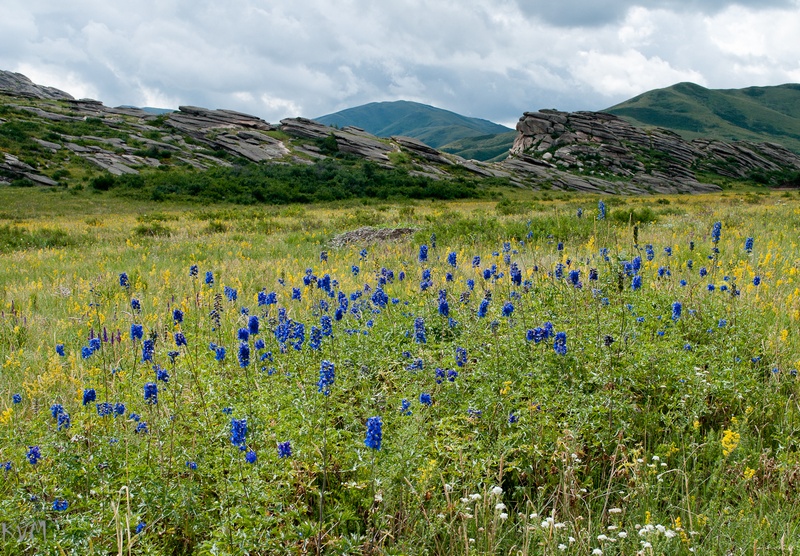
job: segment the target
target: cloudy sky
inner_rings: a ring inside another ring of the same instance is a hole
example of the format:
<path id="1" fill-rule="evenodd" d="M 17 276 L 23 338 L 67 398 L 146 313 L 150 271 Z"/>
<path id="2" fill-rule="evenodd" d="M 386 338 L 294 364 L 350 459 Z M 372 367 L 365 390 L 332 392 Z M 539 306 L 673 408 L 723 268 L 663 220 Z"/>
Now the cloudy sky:
<path id="1" fill-rule="evenodd" d="M 290 116 L 314 117 L 369 102 L 406 99 L 510 125 L 525 111 L 547 108 L 566 110 L 598 110 L 654 88 L 688 80 L 713 89 L 800 82 L 800 0 L 364 0 L 125 0 L 3 0 L 0 9 L 0 68 L 25 74 L 36 83 L 58 87 L 79 98 L 95 98 L 110 106 L 125 104 L 173 108 L 183 105 L 236 109 L 275 122 Z"/>

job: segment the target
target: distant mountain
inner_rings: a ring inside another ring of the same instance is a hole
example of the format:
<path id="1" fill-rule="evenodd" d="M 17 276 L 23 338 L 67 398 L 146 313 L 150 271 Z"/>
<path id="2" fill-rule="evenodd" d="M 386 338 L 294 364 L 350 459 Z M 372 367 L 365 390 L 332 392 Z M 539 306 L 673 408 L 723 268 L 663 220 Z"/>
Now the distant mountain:
<path id="1" fill-rule="evenodd" d="M 468 137 L 454 141 L 439 147 L 441 151 L 460 156 L 467 159 L 472 159 L 482 161 L 501 161 L 507 157 L 517 135 L 517 131 L 508 131 L 502 133 L 472 137 Z"/>
<path id="2" fill-rule="evenodd" d="M 468 117 L 428 105 L 407 101 L 370 103 L 313 119 L 326 125 L 338 127 L 355 126 L 379 137 L 388 137 L 402 135 L 417 139 L 432 147 L 436 148 L 469 138 L 480 138 L 513 132 L 510 128 L 482 119 Z M 510 148 L 513 138 L 504 149 Z"/>
<path id="3" fill-rule="evenodd" d="M 117 108 L 130 109 L 138 109 L 143 111 L 146 113 L 156 115 L 156 116 L 170 113 L 176 110 L 167 108 L 147 107 L 140 107 L 129 105 L 122 105 Z"/>
<path id="4" fill-rule="evenodd" d="M 656 126 L 673 130 L 686 139 L 692 139 L 701 137 L 725 140 L 741 140 L 778 143 L 796 152 L 800 152 L 800 84 L 788 84 L 777 86 L 721 90 L 708 89 L 692 83 L 680 83 L 667 88 L 649 91 L 603 111 L 625 118 L 636 126 Z"/>

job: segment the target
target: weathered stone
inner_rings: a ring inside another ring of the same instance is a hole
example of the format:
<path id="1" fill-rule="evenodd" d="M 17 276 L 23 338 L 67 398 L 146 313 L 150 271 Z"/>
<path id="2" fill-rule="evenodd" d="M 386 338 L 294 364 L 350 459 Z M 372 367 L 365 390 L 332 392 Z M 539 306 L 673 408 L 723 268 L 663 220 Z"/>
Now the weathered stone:
<path id="1" fill-rule="evenodd" d="M 67 93 L 58 89 L 34 84 L 29 78 L 21 74 L 2 70 L 0 70 L 0 93 L 29 98 L 50 99 L 59 99 L 63 100 L 72 99 L 73 97 Z"/>

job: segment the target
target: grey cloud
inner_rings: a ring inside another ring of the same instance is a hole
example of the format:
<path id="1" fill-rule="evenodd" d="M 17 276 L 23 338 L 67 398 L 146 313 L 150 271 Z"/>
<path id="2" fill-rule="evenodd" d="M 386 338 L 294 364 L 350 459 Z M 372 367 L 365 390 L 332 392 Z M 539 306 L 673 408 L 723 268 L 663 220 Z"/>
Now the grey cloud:
<path id="1" fill-rule="evenodd" d="M 563 0 L 559 1 L 541 0 L 537 1 L 515 0 L 520 10 L 529 17 L 560 27 L 597 27 L 620 22 L 631 8 L 638 7 L 649 9 L 663 9 L 688 14 L 713 14 L 732 6 L 743 6 L 757 9 L 791 7 L 798 5 L 796 0 L 653 0 L 649 1 L 637 0 Z"/>

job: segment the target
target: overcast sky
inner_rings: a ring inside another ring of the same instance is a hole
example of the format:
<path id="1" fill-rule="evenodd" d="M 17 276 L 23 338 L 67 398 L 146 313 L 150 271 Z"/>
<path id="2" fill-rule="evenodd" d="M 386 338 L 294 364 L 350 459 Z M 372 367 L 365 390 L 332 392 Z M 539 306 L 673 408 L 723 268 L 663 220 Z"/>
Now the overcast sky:
<path id="1" fill-rule="evenodd" d="M 124 104 L 172 108 L 185 105 L 241 110 L 274 123 L 285 117 L 322 115 L 373 101 L 409 99 L 512 126 L 523 112 L 552 107 L 568 111 L 602 109 L 643 92 L 687 80 L 713 89 L 800 82 L 800 0 L 418 0 L 217 0 L 3 0 L 0 9 L 0 68 L 25 74 L 36 83 L 58 87 L 77 97 L 97 98 L 110 107 Z"/>

